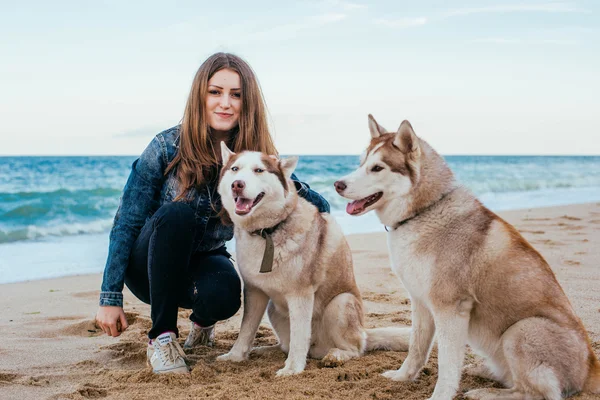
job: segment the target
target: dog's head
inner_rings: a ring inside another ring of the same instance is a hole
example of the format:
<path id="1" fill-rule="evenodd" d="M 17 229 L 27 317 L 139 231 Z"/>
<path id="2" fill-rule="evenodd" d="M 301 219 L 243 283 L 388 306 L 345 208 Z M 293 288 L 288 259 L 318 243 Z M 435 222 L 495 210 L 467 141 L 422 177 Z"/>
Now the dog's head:
<path id="1" fill-rule="evenodd" d="M 359 168 L 335 182 L 336 191 L 342 196 L 353 201 L 347 205 L 346 211 L 352 215 L 361 215 L 372 210 L 376 210 L 381 207 L 391 199 L 405 196 L 417 185 L 420 179 L 422 147 L 424 143 L 418 138 L 409 122 L 404 120 L 396 132 L 389 132 L 377 123 L 373 116 L 369 114 L 369 127 L 372 138 L 370 144 L 361 157 Z"/>
<path id="2" fill-rule="evenodd" d="M 257 152 L 245 151 L 237 154 L 232 151 L 221 141 L 222 168 L 218 190 L 221 197 L 222 204 L 234 224 L 244 226 L 248 224 L 249 220 L 255 220 L 259 218 L 265 221 L 266 226 L 284 210 L 290 192 L 296 193 L 290 178 L 297 165 L 298 158 L 294 157 L 283 159 Z"/>

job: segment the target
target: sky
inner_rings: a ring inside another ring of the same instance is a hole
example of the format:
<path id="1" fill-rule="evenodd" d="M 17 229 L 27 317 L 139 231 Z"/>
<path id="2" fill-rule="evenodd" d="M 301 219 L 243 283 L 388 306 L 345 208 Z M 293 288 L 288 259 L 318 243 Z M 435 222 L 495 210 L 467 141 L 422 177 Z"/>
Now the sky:
<path id="1" fill-rule="evenodd" d="M 396 130 L 403 119 L 408 119 L 417 133 L 443 154 L 600 154 L 600 1 L 485 1 L 361 1 L 311 0 L 299 2 L 275 1 L 92 1 L 0 1 L 0 155 L 139 155 L 156 134 L 179 123 L 195 72 L 205 58 L 218 51 L 233 52 L 247 60 L 258 75 L 266 100 L 276 143 L 281 154 L 360 154 L 369 141 L 367 116 L 370 112 L 387 130 Z"/>

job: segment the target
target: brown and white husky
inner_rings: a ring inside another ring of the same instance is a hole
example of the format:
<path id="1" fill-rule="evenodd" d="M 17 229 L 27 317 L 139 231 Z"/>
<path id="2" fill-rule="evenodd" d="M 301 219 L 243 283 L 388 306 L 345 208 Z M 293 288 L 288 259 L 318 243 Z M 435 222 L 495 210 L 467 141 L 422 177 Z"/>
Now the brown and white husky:
<path id="1" fill-rule="evenodd" d="M 469 391 L 466 396 L 473 399 L 558 399 L 579 391 L 600 392 L 600 364 L 593 352 L 584 327 L 544 258 L 508 223 L 482 205 L 467 189 L 459 185 L 441 156 L 426 142 L 415 134 L 409 122 L 403 121 L 397 132 L 388 132 L 369 114 L 369 127 L 372 138 L 358 169 L 335 183 L 336 191 L 345 198 L 355 200 L 347 205 L 348 214 L 359 215 L 374 210 L 386 228 L 392 268 L 410 294 L 412 309 L 412 334 L 407 358 L 399 369 L 385 372 L 384 376 L 397 381 L 415 380 L 427 360 L 435 334 L 438 346 L 439 375 L 432 399 L 451 399 L 458 389 L 466 343 L 486 359 L 486 365 L 466 372 L 501 381 L 507 389 L 488 388 Z"/>
<path id="2" fill-rule="evenodd" d="M 219 186 L 223 207 L 235 226 L 236 252 L 237 263 L 244 282 L 244 311 L 239 336 L 231 350 L 217 359 L 239 362 L 248 358 L 259 323 L 266 310 L 271 324 L 278 338 L 278 345 L 254 349 L 259 353 L 275 349 L 289 354 L 284 367 L 277 372 L 277 377 L 301 373 L 305 367 L 307 355 L 324 361 L 325 365 L 334 366 L 361 355 L 366 349 L 385 348 L 405 351 L 408 347 L 410 328 L 393 328 L 363 329 L 363 307 L 359 291 L 355 281 L 350 249 L 339 226 L 331 215 L 319 213 L 316 207 L 299 196 L 290 178 L 297 164 L 298 158 L 279 159 L 256 152 L 232 153 L 222 142 L 221 146 L 223 165 Z M 271 256 L 265 252 L 266 245 L 272 248 Z M 272 260 L 263 270 L 265 258 Z"/>

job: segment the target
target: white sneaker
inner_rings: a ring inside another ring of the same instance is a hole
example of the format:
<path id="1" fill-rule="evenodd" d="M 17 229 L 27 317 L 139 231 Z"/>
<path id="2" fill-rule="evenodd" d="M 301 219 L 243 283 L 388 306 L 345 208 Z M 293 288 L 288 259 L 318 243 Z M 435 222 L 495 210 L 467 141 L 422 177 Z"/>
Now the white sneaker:
<path id="1" fill-rule="evenodd" d="M 185 342 L 183 347 L 186 349 L 190 349 L 198 345 L 203 345 L 211 347 L 215 346 L 214 345 L 214 340 L 215 336 L 214 325 L 207 327 L 202 327 L 193 322 L 192 322 L 189 334 Z"/>
<path id="2" fill-rule="evenodd" d="M 185 354 L 176 339 L 176 335 L 171 332 L 166 332 L 153 339 L 151 344 L 149 344 L 147 350 L 147 357 L 148 365 L 152 367 L 154 373 L 188 373 L 189 370 L 184 358 Z"/>

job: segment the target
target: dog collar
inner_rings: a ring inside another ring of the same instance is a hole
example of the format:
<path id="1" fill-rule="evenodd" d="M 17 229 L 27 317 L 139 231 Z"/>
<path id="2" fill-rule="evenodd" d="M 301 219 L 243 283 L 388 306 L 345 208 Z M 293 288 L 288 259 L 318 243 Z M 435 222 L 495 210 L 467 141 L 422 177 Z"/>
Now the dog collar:
<path id="1" fill-rule="evenodd" d="M 262 260 L 261 264 L 260 273 L 267 273 L 272 271 L 273 262 L 274 258 L 274 244 L 272 239 L 272 235 L 276 229 L 278 227 L 282 224 L 280 223 L 270 228 L 264 228 L 250 233 L 253 235 L 259 235 L 266 240 L 265 249 Z"/>
<path id="2" fill-rule="evenodd" d="M 440 202 L 449 195 L 457 189 L 459 187 L 455 187 L 441 196 L 439 199 L 405 219 L 395 224 L 391 229 L 394 230 L 398 229 L 400 226 L 404 225 L 413 219 L 427 211 Z M 388 226 L 384 225 L 385 231 L 389 232 Z"/>

